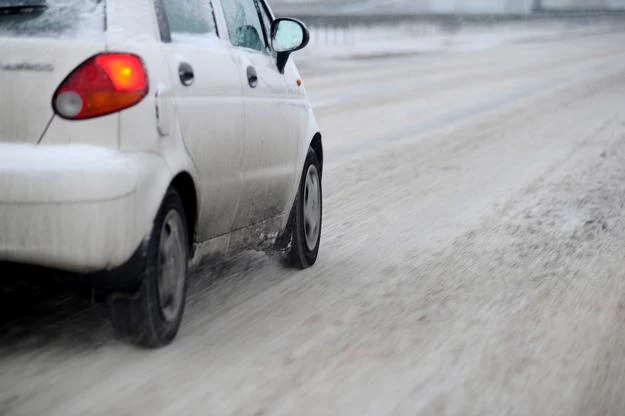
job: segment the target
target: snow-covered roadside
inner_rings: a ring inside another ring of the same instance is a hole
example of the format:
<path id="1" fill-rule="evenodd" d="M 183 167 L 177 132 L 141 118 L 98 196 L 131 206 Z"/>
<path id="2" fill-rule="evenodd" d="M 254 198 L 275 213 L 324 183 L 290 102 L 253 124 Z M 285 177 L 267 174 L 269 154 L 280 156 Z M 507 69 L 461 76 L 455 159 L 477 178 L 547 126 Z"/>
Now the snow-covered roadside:
<path id="1" fill-rule="evenodd" d="M 308 48 L 298 53 L 297 60 L 303 64 L 322 58 L 366 58 L 408 54 L 442 52 L 459 52 L 489 49 L 506 43 L 552 39 L 570 36 L 579 36 L 623 30 L 625 26 L 623 22 L 609 20 L 583 24 L 568 22 L 551 22 L 511 23 L 494 26 L 483 25 L 463 28 L 453 31 L 446 31 L 442 28 L 432 24 L 422 24 L 372 27 L 332 28 L 311 27 L 311 42 Z"/>

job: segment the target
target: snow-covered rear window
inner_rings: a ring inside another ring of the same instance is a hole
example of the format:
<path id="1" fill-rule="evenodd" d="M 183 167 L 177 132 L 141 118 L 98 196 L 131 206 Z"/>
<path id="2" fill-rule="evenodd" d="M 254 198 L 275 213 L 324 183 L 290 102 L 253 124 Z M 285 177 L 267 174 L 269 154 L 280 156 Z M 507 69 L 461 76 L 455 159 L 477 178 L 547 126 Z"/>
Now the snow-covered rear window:
<path id="1" fill-rule="evenodd" d="M 87 38 L 103 33 L 105 29 L 105 0 L 0 0 L 0 36 L 74 37 Z"/>

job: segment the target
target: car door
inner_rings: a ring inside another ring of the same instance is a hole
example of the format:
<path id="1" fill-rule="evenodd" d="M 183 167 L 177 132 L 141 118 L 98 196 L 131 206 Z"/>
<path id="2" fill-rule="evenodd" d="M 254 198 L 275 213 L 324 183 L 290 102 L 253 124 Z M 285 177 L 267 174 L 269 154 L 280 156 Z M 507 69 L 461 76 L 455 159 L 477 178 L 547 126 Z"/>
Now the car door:
<path id="1" fill-rule="evenodd" d="M 162 0 L 172 41 L 164 46 L 173 80 L 177 114 L 182 137 L 198 173 L 201 198 L 198 233 L 199 239 L 204 240 L 228 233 L 232 227 L 242 188 L 241 163 L 245 130 L 240 65 L 236 63 L 226 42 L 218 37 L 211 0 Z"/>
<path id="2" fill-rule="evenodd" d="M 232 52 L 238 61 L 243 79 L 243 92 L 245 112 L 245 127 L 243 161 L 243 182 L 240 205 L 234 223 L 235 230 L 284 213 L 292 184 L 297 154 L 297 136 L 298 122 L 294 110 L 289 101 L 288 89 L 285 78 L 278 70 L 275 56 L 269 45 L 269 19 L 262 4 L 255 0 L 221 0 L 221 4 Z"/>

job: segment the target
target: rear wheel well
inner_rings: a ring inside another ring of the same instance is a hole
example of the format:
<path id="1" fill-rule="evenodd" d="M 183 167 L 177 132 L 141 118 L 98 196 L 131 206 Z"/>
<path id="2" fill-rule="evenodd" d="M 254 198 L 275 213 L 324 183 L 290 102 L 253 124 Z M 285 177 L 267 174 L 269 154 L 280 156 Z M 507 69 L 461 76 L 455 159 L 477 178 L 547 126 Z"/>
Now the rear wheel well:
<path id="1" fill-rule="evenodd" d="M 315 152 L 319 161 L 321 165 L 323 168 L 324 158 L 322 142 L 322 136 L 320 133 L 316 133 L 310 145 Z"/>
<path id="2" fill-rule="evenodd" d="M 190 252 L 192 251 L 195 235 L 198 213 L 198 203 L 196 187 L 192 178 L 187 172 L 182 172 L 175 177 L 170 186 L 175 189 L 180 196 L 182 200 L 188 227 L 189 227 L 188 232 Z"/>

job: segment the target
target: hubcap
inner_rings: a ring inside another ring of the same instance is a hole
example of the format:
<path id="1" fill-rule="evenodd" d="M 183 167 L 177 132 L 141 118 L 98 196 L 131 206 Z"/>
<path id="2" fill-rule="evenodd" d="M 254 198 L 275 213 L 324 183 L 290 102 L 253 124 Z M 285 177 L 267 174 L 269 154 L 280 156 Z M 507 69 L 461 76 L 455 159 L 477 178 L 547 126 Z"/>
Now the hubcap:
<path id="1" fill-rule="evenodd" d="M 172 210 L 167 215 L 162 225 L 158 257 L 158 286 L 159 304 L 162 316 L 168 322 L 173 322 L 179 314 L 182 303 L 184 291 L 184 283 L 186 271 L 186 243 L 184 233 L 183 221 L 177 211 Z"/>
<path id="2" fill-rule="evenodd" d="M 308 168 L 306 176 L 303 199 L 304 209 L 304 227 L 306 243 L 309 250 L 314 250 L 317 245 L 320 231 L 321 221 L 321 193 L 319 175 L 316 166 L 312 165 Z"/>

